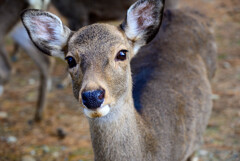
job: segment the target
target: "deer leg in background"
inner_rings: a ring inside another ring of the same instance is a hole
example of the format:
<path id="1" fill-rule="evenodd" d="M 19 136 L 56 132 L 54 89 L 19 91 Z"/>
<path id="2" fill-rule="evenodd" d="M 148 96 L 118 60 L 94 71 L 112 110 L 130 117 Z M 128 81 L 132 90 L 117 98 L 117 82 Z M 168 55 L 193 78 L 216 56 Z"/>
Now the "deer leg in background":
<path id="1" fill-rule="evenodd" d="M 48 85 L 49 79 L 50 81 L 49 72 L 52 70 L 49 70 L 51 66 L 51 62 L 49 58 L 42 54 L 41 53 L 33 44 L 30 39 L 22 23 L 21 23 L 17 25 L 11 33 L 11 36 L 17 44 L 23 48 L 25 52 L 34 62 L 38 68 L 38 69 L 40 73 L 40 80 L 39 93 L 38 98 L 36 111 L 34 119 L 36 121 L 40 121 L 42 120 L 44 107 L 46 106 L 46 98 Z"/>
<path id="2" fill-rule="evenodd" d="M 3 89 L 4 91 L 3 85 L 7 82 L 9 81 L 11 73 L 11 66 L 10 61 L 4 48 L 3 43 L 0 43 L 0 97 L 3 93 Z"/>
<path id="3" fill-rule="evenodd" d="M 20 46 L 16 43 L 14 42 L 13 46 L 13 50 L 11 54 L 10 53 L 11 61 L 16 62 L 18 58 L 17 59 L 17 55 L 20 51 Z"/>
<path id="4" fill-rule="evenodd" d="M 40 74 L 40 82 L 38 98 L 36 110 L 34 118 L 34 121 L 38 122 L 42 120 L 43 116 L 44 108 L 46 105 L 46 98 L 48 90 L 48 86 L 49 76 L 48 66 L 50 66 L 50 62 L 48 63 L 47 63 L 43 65 L 43 64 L 39 66 L 38 66 Z"/>

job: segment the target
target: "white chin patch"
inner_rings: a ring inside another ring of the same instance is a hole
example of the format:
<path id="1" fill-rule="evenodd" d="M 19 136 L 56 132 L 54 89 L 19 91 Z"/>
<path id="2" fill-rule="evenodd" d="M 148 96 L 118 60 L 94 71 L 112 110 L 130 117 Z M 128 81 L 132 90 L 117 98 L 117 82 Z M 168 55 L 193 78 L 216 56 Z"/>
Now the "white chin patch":
<path id="1" fill-rule="evenodd" d="M 84 113 L 87 117 L 92 118 L 102 117 L 108 114 L 110 110 L 110 109 L 109 105 L 104 105 L 106 106 L 100 106 L 102 107 L 95 109 L 97 110 L 91 110 L 87 108 L 84 108 Z"/>

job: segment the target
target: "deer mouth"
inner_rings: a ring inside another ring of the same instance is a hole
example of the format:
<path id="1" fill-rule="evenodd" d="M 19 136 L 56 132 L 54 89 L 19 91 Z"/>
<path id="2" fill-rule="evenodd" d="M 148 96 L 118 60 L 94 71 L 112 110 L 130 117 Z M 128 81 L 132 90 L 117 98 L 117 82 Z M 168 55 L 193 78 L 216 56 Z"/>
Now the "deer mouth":
<path id="1" fill-rule="evenodd" d="M 92 110 L 93 109 L 84 108 L 84 113 L 87 117 L 92 118 L 97 118 L 105 116 L 110 112 L 110 106 L 108 105 L 104 105 L 96 109 Z"/>

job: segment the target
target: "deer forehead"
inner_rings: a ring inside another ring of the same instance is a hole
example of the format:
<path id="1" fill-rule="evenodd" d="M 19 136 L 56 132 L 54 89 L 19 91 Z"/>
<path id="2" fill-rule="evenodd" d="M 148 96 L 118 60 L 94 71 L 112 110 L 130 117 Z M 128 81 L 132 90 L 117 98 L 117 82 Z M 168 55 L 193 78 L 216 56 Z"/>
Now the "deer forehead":
<path id="1" fill-rule="evenodd" d="M 128 49 L 129 45 L 126 37 L 120 29 L 114 26 L 105 24 L 94 24 L 82 28 L 73 35 L 69 42 L 69 51 L 76 56 L 81 56 L 93 58 L 94 57 L 104 57 L 108 58 L 112 56 L 110 55 L 115 55 L 119 50 L 124 49 Z"/>

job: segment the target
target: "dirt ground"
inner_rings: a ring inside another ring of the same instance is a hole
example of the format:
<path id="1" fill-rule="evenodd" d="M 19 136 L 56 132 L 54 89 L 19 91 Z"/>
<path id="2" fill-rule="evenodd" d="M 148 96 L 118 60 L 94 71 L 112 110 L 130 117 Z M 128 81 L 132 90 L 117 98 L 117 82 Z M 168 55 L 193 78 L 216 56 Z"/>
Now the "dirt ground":
<path id="1" fill-rule="evenodd" d="M 84 161 L 93 160 L 93 154 L 87 121 L 73 96 L 71 87 L 63 89 L 56 88 L 63 78 L 66 69 L 64 62 L 57 60 L 52 79 L 53 83 L 52 89 L 48 95 L 48 102 L 44 119 L 41 123 L 37 124 L 31 121 L 35 110 L 38 86 L 39 84 L 38 72 L 34 64 L 24 53 L 18 54 L 18 61 L 13 62 L 14 73 L 10 82 L 5 87 L 4 93 L 0 98 L 0 161 L 13 161 L 17 160 L 28 161 Z M 214 26 L 215 36 L 218 46 L 218 68 L 215 77 L 212 82 L 214 105 L 212 114 L 204 138 L 204 143 L 196 154 L 200 161 L 240 161 L 240 0 L 182 0 L 179 7 L 189 7 L 200 11 L 210 17 Z M 8 52 L 12 50 L 11 41 L 8 37 L 6 40 Z"/>

